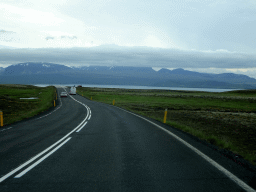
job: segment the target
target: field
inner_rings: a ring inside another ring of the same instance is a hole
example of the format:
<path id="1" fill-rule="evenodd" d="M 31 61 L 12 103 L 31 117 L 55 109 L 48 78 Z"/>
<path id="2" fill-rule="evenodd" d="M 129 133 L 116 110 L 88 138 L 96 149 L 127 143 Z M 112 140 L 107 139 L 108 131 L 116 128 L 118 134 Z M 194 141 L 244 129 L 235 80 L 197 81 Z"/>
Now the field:
<path id="1" fill-rule="evenodd" d="M 93 88 L 78 88 L 77 93 L 95 101 L 97 101 L 112 104 L 115 98 L 115 105 L 145 116 L 155 119 L 162 122 L 164 115 L 164 110 L 168 108 L 167 119 L 166 123 L 174 127 L 180 129 L 210 143 L 217 146 L 221 149 L 229 150 L 250 162 L 251 164 L 256 165 L 256 94 L 256 90 L 233 91 L 218 93 L 205 92 L 185 91 L 145 90 Z"/>
<path id="2" fill-rule="evenodd" d="M 56 88 L 52 86 L 44 87 L 39 87 L 28 85 L 16 85 L 0 84 L 0 111 L 3 111 L 4 126 L 27 118 L 32 117 L 48 109 L 53 106 L 53 100 L 57 98 L 55 92 Z M 34 97 L 39 99 L 19 99 L 22 98 L 29 98 Z"/>

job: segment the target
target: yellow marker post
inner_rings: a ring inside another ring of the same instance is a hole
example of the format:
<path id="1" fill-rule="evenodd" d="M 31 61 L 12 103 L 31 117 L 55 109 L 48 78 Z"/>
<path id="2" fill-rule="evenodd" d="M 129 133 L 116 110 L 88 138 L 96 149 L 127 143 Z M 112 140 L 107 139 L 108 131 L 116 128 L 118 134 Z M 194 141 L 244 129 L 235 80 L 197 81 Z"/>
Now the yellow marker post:
<path id="1" fill-rule="evenodd" d="M 3 113 L 4 112 L 0 111 L 0 120 L 1 128 L 3 125 Z"/>
<path id="2" fill-rule="evenodd" d="M 115 98 L 113 101 L 113 106 L 115 103 Z"/>
<path id="3" fill-rule="evenodd" d="M 54 101 L 54 108 L 55 106 L 55 99 Z"/>
<path id="4" fill-rule="evenodd" d="M 82 95 L 83 97 L 83 94 Z"/>
<path id="5" fill-rule="evenodd" d="M 92 97 L 91 95 L 91 99 L 92 101 Z"/>
<path id="6" fill-rule="evenodd" d="M 166 123 L 167 113 L 167 109 L 165 109 L 164 118 L 163 123 Z"/>

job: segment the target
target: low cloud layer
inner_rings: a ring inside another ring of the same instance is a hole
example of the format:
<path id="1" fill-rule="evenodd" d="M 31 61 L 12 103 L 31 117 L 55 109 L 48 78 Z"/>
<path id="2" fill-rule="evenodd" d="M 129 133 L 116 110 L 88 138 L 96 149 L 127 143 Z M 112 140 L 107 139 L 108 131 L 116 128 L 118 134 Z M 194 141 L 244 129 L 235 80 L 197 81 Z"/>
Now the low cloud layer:
<path id="1" fill-rule="evenodd" d="M 174 49 L 167 49 L 140 47 L 123 47 L 112 45 L 102 46 L 87 48 L 67 48 L 59 49 L 61 48 L 35 49 L 1 49 L 0 56 L 0 62 L 5 63 L 26 62 L 30 61 L 39 62 L 49 62 L 73 65 L 87 65 L 116 66 L 138 66 L 168 68 L 246 68 L 251 68 L 256 66 L 256 56 L 242 53 L 228 52 L 224 50 L 212 51 L 186 51 Z"/>

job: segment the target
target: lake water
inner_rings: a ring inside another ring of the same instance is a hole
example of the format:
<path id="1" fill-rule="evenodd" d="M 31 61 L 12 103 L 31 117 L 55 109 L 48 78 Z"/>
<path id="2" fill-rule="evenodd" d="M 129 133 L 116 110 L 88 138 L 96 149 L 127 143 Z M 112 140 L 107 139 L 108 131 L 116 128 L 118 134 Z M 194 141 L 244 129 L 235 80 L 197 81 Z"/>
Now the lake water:
<path id="1" fill-rule="evenodd" d="M 107 88 L 115 88 L 132 89 L 149 89 L 166 90 L 175 90 L 192 91 L 197 91 L 214 92 L 224 92 L 228 91 L 237 90 L 239 89 L 223 89 L 205 88 L 190 88 L 172 87 L 158 87 L 144 86 L 140 86 L 122 85 L 101 85 L 83 84 L 78 84 L 81 85 L 84 87 L 90 87 Z M 73 86 L 75 85 L 73 84 L 53 84 L 53 86 Z M 49 86 L 49 84 L 35 84 L 35 86 L 44 87 Z M 76 87 L 78 85 L 76 84 L 75 84 Z"/>

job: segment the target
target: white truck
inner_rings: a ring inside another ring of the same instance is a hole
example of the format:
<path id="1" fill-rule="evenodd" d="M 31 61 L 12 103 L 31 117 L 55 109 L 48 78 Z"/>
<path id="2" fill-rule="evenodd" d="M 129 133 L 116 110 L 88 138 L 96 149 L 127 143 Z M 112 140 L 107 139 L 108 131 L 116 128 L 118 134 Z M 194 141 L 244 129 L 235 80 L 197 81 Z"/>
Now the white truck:
<path id="1" fill-rule="evenodd" d="M 72 95 L 76 95 L 76 87 L 74 86 L 75 87 L 71 87 L 70 90 L 69 94 Z"/>

